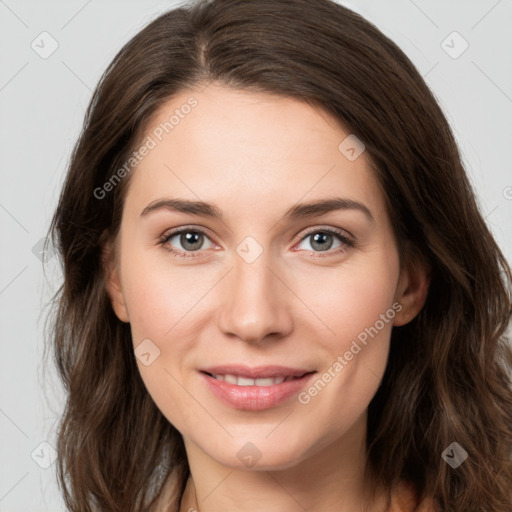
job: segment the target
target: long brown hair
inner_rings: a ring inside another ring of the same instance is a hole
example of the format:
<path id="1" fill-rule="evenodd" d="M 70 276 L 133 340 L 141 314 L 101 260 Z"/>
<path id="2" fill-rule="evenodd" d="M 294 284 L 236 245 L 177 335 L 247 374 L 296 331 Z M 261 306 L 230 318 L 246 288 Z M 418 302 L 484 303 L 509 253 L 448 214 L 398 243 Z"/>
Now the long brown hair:
<path id="1" fill-rule="evenodd" d="M 451 129 L 431 91 L 406 55 L 373 25 L 355 13 L 329 0 L 219 0 L 198 2 L 167 12 L 155 19 L 122 48 L 103 75 L 86 112 L 83 129 L 75 147 L 49 233 L 63 264 L 64 282 L 54 299 L 51 339 L 55 362 L 68 396 L 58 436 L 58 478 L 69 510 L 153 511 L 164 488 L 169 490 L 168 511 L 177 511 L 189 472 L 182 436 L 159 411 L 144 386 L 134 356 L 129 326 L 117 320 L 106 292 L 101 249 L 117 235 L 130 172 L 102 198 L 96 193 L 130 157 L 156 109 L 185 88 L 215 82 L 231 87 L 292 97 L 328 111 L 366 144 L 366 154 L 381 185 L 404 265 L 419 254 L 431 268 L 428 298 L 420 314 L 407 325 L 393 328 L 387 370 L 368 411 L 366 476 L 391 487 L 404 477 L 413 482 L 421 496 L 434 496 L 446 512 L 512 511 L 512 395 L 511 386 L 512 352 L 504 336 L 511 316 L 510 269 L 479 211 Z M 468 452 L 468 459 L 455 470 L 440 455 L 454 441 Z"/>

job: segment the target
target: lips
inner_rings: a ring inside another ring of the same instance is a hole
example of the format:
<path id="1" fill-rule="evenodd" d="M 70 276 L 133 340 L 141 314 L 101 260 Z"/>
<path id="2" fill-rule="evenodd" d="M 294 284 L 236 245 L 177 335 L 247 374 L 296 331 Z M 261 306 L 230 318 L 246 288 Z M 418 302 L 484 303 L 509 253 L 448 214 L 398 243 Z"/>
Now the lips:
<path id="1" fill-rule="evenodd" d="M 209 391 L 225 404 L 236 409 L 255 411 L 269 409 L 284 403 L 306 386 L 316 371 L 278 366 L 271 366 L 251 368 L 246 366 L 235 365 L 205 368 L 199 371 L 203 381 Z"/>

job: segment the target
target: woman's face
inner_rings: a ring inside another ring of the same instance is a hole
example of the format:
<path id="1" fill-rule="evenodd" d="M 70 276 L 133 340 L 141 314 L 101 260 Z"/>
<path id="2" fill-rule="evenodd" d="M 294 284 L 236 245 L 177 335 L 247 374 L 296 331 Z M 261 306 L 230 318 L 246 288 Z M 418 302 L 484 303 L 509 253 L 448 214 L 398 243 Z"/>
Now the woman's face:
<path id="1" fill-rule="evenodd" d="M 290 467 L 344 437 L 352 427 L 363 425 L 368 404 L 376 392 L 386 366 L 392 324 L 406 323 L 415 314 L 409 276 L 400 270 L 398 252 L 382 195 L 361 144 L 325 113 L 297 100 L 210 85 L 203 91 L 184 91 L 165 104 L 150 124 L 127 194 L 116 248 L 118 259 L 109 276 L 108 289 L 118 318 L 130 324 L 141 377 L 157 406 L 184 437 L 185 442 L 224 466 L 274 468 Z M 216 369 L 217 380 L 202 371 L 219 366 L 231 367 Z M 279 383 L 289 373 L 309 375 Z M 330 200 L 326 207 L 305 206 Z M 277 376 L 277 380 L 247 380 L 251 376 L 263 379 Z"/>

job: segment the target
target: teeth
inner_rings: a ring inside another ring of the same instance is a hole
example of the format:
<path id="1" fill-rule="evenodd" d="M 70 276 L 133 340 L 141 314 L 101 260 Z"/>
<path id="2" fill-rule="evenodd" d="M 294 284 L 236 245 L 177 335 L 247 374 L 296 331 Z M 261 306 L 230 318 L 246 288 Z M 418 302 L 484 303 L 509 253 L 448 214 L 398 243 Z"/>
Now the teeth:
<path id="1" fill-rule="evenodd" d="M 296 378 L 291 376 L 284 378 L 286 377 L 281 376 L 273 378 L 259 378 L 255 379 L 227 374 L 225 375 L 213 375 L 214 378 L 221 381 L 225 381 L 231 384 L 242 386 L 270 386 L 293 380 Z"/>
<path id="2" fill-rule="evenodd" d="M 237 384 L 237 377 L 232 375 L 225 375 L 224 378 L 225 381 L 231 384 Z"/>
<path id="3" fill-rule="evenodd" d="M 250 378 L 240 377 L 238 377 L 238 380 L 237 385 L 242 386 L 254 386 L 255 384 L 255 380 Z"/>

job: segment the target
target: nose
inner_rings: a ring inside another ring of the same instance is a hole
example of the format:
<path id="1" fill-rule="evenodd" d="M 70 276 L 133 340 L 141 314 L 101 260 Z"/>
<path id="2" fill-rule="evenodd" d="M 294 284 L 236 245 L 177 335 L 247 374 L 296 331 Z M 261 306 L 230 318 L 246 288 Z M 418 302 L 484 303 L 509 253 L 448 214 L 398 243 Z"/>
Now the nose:
<path id="1" fill-rule="evenodd" d="M 256 343 L 267 340 L 271 336 L 277 339 L 287 336 L 293 329 L 293 322 L 291 310 L 293 294 L 287 286 L 286 277 L 278 267 L 274 269 L 264 251 L 255 261 L 248 263 L 236 255 L 233 269 L 226 277 L 222 291 L 223 295 L 221 299 L 221 311 L 219 315 L 219 327 L 224 334 L 231 337 L 237 337 L 249 343 Z"/>

